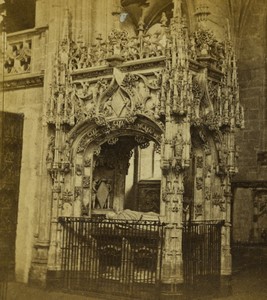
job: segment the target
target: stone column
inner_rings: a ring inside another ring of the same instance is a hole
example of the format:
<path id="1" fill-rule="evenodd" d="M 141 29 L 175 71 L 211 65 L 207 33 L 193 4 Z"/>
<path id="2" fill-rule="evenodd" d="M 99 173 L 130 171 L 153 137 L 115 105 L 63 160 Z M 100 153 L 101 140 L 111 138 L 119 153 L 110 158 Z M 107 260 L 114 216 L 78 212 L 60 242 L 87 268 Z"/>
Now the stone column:
<path id="1" fill-rule="evenodd" d="M 163 254 L 162 270 L 163 296 L 169 297 L 171 294 L 176 296 L 181 293 L 181 285 L 183 282 L 183 270 L 182 247 L 182 233 L 183 229 L 182 222 L 183 210 L 182 206 L 183 196 L 183 182 L 182 159 L 183 143 L 181 137 L 180 131 L 174 120 L 167 120 L 166 126 L 165 136 L 162 154 L 162 170 L 163 174 L 162 185 L 162 197 L 161 206 L 161 212 L 165 212 L 165 221 L 167 224 L 165 228 L 165 236 Z"/>
<path id="2" fill-rule="evenodd" d="M 231 240 L 231 196 L 232 198 L 231 191 L 231 180 L 233 164 L 234 163 L 231 159 L 231 152 L 228 157 L 227 167 L 228 171 L 225 176 L 222 180 L 222 186 L 224 193 L 225 209 L 223 213 L 224 225 L 222 228 L 221 237 L 221 287 L 220 291 L 222 295 L 229 295 L 231 291 L 229 290 L 231 289 L 230 280 L 232 272 L 232 259 L 230 242 Z M 229 132 L 225 137 L 227 148 L 231 151 L 231 146 L 234 138 L 233 134 Z"/>
<path id="3" fill-rule="evenodd" d="M 42 27 L 46 22 L 49 23 L 49 37 L 47 40 L 47 45 L 44 58 L 44 67 L 45 71 L 43 95 L 43 126 L 40 141 L 41 141 L 40 148 L 42 152 L 42 160 L 39 173 L 40 175 L 39 180 L 40 192 L 37 199 L 38 203 L 37 220 L 37 224 L 35 232 L 35 240 L 33 248 L 32 264 L 29 276 L 29 281 L 33 284 L 45 286 L 46 282 L 47 268 L 51 236 L 51 232 L 53 232 L 54 221 L 52 221 L 52 231 L 51 228 L 51 210 L 51 206 L 53 202 L 51 179 L 47 167 L 47 157 L 49 140 L 51 135 L 46 122 L 46 104 L 50 96 L 50 85 L 52 81 L 55 55 L 57 50 L 60 31 L 64 14 L 63 1 L 59 1 L 55 2 L 51 0 L 47 1 L 43 1 L 39 0 L 36 9 L 37 9 L 36 16 L 38 18 L 35 23 Z M 39 19 L 41 9 L 48 12 L 45 19 Z"/>

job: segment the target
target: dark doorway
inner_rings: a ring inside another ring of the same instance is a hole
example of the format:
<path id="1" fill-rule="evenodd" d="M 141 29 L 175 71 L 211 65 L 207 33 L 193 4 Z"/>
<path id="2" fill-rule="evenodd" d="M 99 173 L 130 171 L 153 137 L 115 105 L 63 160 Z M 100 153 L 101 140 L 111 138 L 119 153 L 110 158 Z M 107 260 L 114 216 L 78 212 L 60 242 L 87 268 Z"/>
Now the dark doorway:
<path id="1" fill-rule="evenodd" d="M 19 192 L 20 174 L 22 147 L 23 121 L 23 115 L 4 112 L 0 112 L 0 271 L 6 272 L 6 277 L 12 278 L 14 276 L 15 264 L 15 246 L 17 222 L 18 204 Z"/>

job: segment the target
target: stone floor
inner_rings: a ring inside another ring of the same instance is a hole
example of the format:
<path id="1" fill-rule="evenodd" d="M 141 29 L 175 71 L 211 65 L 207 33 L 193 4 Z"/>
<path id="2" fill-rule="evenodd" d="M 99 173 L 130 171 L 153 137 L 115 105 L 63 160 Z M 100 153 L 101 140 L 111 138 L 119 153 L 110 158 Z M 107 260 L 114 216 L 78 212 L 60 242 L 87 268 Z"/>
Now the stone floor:
<path id="1" fill-rule="evenodd" d="M 229 300 L 263 300 L 267 299 L 267 247 L 262 248 L 256 247 L 249 247 L 245 249 L 241 248 L 235 248 L 233 255 L 233 265 L 232 288 L 232 295 L 224 298 L 218 298 L 217 294 L 212 297 L 197 297 L 193 299 L 206 300 L 206 299 Z M 7 300 L 92 300 L 119 299 L 109 294 L 107 299 L 96 295 L 87 296 L 47 291 L 48 290 L 34 288 L 20 283 L 9 283 Z"/>
<path id="2" fill-rule="evenodd" d="M 217 300 L 263 300 L 267 299 L 267 247 L 258 247 L 252 246 L 248 247 L 244 247 L 235 247 L 233 250 L 233 265 L 232 288 L 232 296 L 225 298 L 217 298 Z"/>

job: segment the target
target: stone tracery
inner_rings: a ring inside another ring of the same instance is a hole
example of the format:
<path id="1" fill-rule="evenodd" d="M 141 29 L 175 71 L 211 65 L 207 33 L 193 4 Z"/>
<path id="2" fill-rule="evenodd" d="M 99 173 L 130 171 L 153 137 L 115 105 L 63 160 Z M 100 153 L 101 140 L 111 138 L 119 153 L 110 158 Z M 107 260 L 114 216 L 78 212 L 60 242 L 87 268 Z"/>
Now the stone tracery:
<path id="1" fill-rule="evenodd" d="M 153 34 L 140 30 L 138 35 L 130 37 L 126 31 L 113 30 L 105 42 L 100 35 L 95 45 L 85 45 L 81 38 L 76 42 L 71 40 L 66 24 L 65 37 L 59 48 L 55 58 L 57 63 L 51 88 L 51 94 L 47 104 L 47 121 L 53 131 L 47 157 L 47 164 L 53 179 L 53 198 L 64 211 L 54 214 L 55 219 L 60 215 L 89 216 L 97 209 L 115 209 L 119 210 L 123 208 L 123 188 L 129 157 L 126 157 L 134 147 L 127 148 L 122 158 L 117 148 L 117 153 L 122 161 L 117 161 L 111 151 L 119 142 L 122 136 L 135 136 L 135 143 L 145 147 L 148 140 L 153 140 L 161 144 L 161 167 L 162 171 L 161 188 L 162 193 L 160 211 L 167 223 L 165 253 L 163 260 L 163 280 L 170 280 L 170 269 L 176 284 L 183 275 L 169 266 L 173 263 L 172 255 L 181 256 L 181 246 L 178 241 L 182 239 L 181 225 L 184 220 L 184 212 L 190 210 L 191 220 L 220 219 L 230 222 L 226 215 L 229 211 L 229 184 L 231 176 L 236 173 L 236 149 L 233 135 L 235 128 L 243 126 L 243 111 L 239 101 L 235 57 L 230 41 L 218 42 L 210 31 L 201 28 L 189 35 L 181 14 L 180 2 L 176 1 L 171 19 L 167 23 L 164 14 L 161 23 L 161 31 Z M 189 196 L 184 186 L 185 172 L 191 165 L 193 181 Z M 86 75 L 89 69 L 98 68 L 96 76 Z M 135 66 L 137 62 L 146 67 L 137 67 L 134 71 L 128 66 Z M 158 67 L 157 60 L 163 60 L 163 66 Z M 185 206 L 183 201 L 188 197 L 189 207 Z M 74 76 L 85 73 L 83 80 Z M 109 152 L 105 153 L 103 145 L 108 145 Z M 111 155 L 111 162 L 104 160 Z M 101 173 L 105 167 L 105 176 Z M 212 187 L 211 180 L 216 183 Z M 69 204 L 73 206 L 65 208 Z"/>

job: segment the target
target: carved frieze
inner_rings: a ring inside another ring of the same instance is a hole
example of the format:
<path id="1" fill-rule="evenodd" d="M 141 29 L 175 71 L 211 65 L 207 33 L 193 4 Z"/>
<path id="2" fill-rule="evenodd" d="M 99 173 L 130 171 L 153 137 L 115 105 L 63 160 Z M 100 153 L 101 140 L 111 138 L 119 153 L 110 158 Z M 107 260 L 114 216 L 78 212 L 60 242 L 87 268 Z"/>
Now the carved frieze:
<path id="1" fill-rule="evenodd" d="M 146 148 L 150 145 L 149 141 L 146 137 L 139 135 L 138 134 L 135 138 L 135 140 L 141 149 L 145 149 Z"/>
<path id="2" fill-rule="evenodd" d="M 84 136 L 83 137 L 79 143 L 78 147 L 77 148 L 77 153 L 83 152 L 86 148 L 88 144 L 96 138 L 99 133 L 99 130 L 95 129 L 93 129 L 93 130 L 89 132 Z"/>
<path id="3" fill-rule="evenodd" d="M 84 43 L 72 42 L 70 49 L 70 54 L 69 59 L 72 70 L 77 70 L 84 69 L 96 66 L 113 66 L 115 59 L 120 63 L 124 61 L 132 61 L 145 58 L 160 56 L 165 55 L 165 50 L 160 41 L 162 40 L 164 34 L 155 34 L 153 35 L 147 34 L 138 38 L 137 36 L 129 36 L 128 32 L 124 30 L 113 29 L 106 40 L 103 39 L 101 35 L 97 36 L 95 45 L 85 45 Z"/>
<path id="4" fill-rule="evenodd" d="M 9 78 L 5 78 L 5 81 L 0 83 L 0 90 L 6 90 L 4 91 L 12 90 L 29 88 L 36 87 L 42 87 L 44 83 L 44 76 L 41 74 L 30 74 L 32 75 L 24 76 L 13 76 Z"/>

